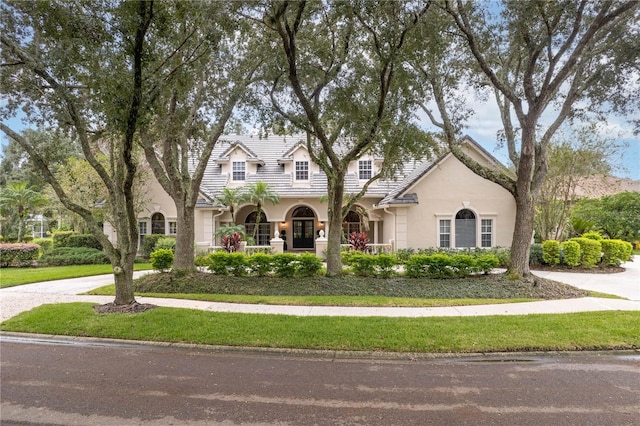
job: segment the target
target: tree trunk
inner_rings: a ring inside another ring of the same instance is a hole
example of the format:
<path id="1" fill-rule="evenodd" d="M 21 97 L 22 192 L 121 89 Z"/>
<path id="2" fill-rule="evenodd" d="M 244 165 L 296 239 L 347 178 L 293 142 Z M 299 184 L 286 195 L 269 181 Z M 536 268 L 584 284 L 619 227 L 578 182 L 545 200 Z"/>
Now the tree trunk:
<path id="1" fill-rule="evenodd" d="M 129 256 L 132 260 L 125 260 L 119 265 L 114 265 L 115 293 L 114 305 L 128 305 L 135 302 L 133 287 L 133 268 L 135 256 Z"/>
<path id="2" fill-rule="evenodd" d="M 195 220 L 194 215 L 195 209 L 189 205 L 177 206 L 177 229 L 176 240 L 175 257 L 173 267 L 174 270 L 178 270 L 191 271 L 195 270 L 194 245 L 195 235 L 194 224 Z"/>
<path id="3" fill-rule="evenodd" d="M 530 246 L 534 228 L 534 216 L 535 212 L 532 197 L 528 193 L 516 195 L 516 225 L 514 230 L 511 248 L 510 265 L 508 271 L 509 274 L 521 278 L 530 275 L 529 262 Z"/>
<path id="4" fill-rule="evenodd" d="M 532 190 L 533 171 L 535 163 L 535 129 L 531 126 L 523 126 L 522 134 L 521 153 L 519 158 L 515 196 L 516 206 L 516 213 L 515 224 L 512 242 L 510 259 L 511 263 L 507 272 L 514 277 L 521 278 L 530 276 L 529 259 L 531 241 L 534 229 L 535 203 L 536 194 Z"/>
<path id="5" fill-rule="evenodd" d="M 327 276 L 332 277 L 338 276 L 342 274 L 342 266 L 340 245 L 342 240 L 342 225 L 343 219 L 342 210 L 342 206 L 344 191 L 344 185 L 341 183 L 344 182 L 345 172 L 335 174 L 332 178 L 328 178 L 328 208 L 329 228 L 327 238 Z"/>

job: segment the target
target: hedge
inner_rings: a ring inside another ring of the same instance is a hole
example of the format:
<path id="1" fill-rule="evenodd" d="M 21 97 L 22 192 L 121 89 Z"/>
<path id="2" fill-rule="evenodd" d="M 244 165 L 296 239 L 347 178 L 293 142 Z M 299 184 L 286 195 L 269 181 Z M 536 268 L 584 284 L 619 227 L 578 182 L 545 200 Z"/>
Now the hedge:
<path id="1" fill-rule="evenodd" d="M 411 256 L 407 262 L 405 272 L 408 277 L 416 278 L 420 277 L 437 278 L 442 278 L 465 277 L 475 273 L 482 272 L 486 274 L 499 265 L 499 260 L 496 255 L 487 253 L 475 256 L 464 254 L 457 254 L 435 253 L 430 255 L 422 254 Z"/>
<path id="2" fill-rule="evenodd" d="M 174 259 L 174 252 L 170 249 L 161 248 L 151 253 L 150 258 L 150 262 L 153 269 L 162 272 L 168 270 L 172 267 Z"/>
<path id="3" fill-rule="evenodd" d="M 15 244 L 0 244 L 0 267 L 19 266 L 24 266 L 29 265 L 38 258 L 40 250 L 40 246 L 32 243 L 19 243 Z"/>
<path id="4" fill-rule="evenodd" d="M 219 251 L 211 254 L 205 258 L 199 259 L 199 263 L 207 265 L 209 270 L 220 275 L 246 276 L 244 275 L 259 276 L 273 275 L 278 277 L 311 276 L 316 275 L 322 267 L 322 261 L 315 255 L 306 253 L 298 255 L 288 253 L 269 255 L 271 254 L 258 253 L 248 256 L 243 253 Z"/>
<path id="5" fill-rule="evenodd" d="M 602 257 L 602 264 L 609 265 L 619 266 L 624 262 L 629 260 L 632 249 L 631 243 L 622 240 L 604 239 L 600 241 L 603 254 Z"/>
<path id="6" fill-rule="evenodd" d="M 572 267 L 578 266 L 580 264 L 581 252 L 580 244 L 575 241 L 566 241 L 560 244 L 560 248 L 562 252 L 563 264 Z"/>
<path id="7" fill-rule="evenodd" d="M 72 234 L 67 237 L 64 241 L 64 245 L 58 245 L 58 247 L 64 246 L 67 247 L 76 247 L 93 248 L 98 250 L 102 250 L 103 248 L 101 244 L 95 236 L 91 234 Z"/>
<path id="8" fill-rule="evenodd" d="M 66 247 L 67 245 L 67 240 L 70 236 L 74 234 L 74 231 L 57 231 L 53 233 L 53 243 L 54 247 Z"/>
<path id="9" fill-rule="evenodd" d="M 560 243 L 555 240 L 547 240 L 542 243 L 542 257 L 545 264 L 552 265 L 558 265 L 560 262 Z"/>
<path id="10" fill-rule="evenodd" d="M 36 238 L 31 242 L 40 246 L 40 255 L 50 252 L 53 247 L 53 238 Z"/>
<path id="11" fill-rule="evenodd" d="M 576 241 L 580 246 L 581 259 L 580 260 L 581 266 L 588 268 L 593 267 L 600 261 L 601 251 L 601 244 L 599 241 L 589 238 L 580 237 L 576 238 L 573 238 L 569 241 Z"/>
<path id="12" fill-rule="evenodd" d="M 92 248 L 78 247 L 59 247 L 53 249 L 51 252 L 44 255 L 40 258 L 40 262 L 52 266 L 80 265 L 87 264 L 108 264 L 110 263 L 107 255 L 103 251 Z"/>

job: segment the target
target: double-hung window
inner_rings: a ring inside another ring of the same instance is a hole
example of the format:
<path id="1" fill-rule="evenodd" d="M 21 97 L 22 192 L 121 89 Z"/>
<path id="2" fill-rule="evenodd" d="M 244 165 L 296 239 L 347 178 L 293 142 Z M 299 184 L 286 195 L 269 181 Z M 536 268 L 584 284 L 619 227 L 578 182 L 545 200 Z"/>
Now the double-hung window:
<path id="1" fill-rule="evenodd" d="M 372 164 L 371 160 L 360 160 L 358 164 L 358 169 L 359 179 L 362 180 L 366 180 L 371 179 L 372 175 Z"/>
<path id="2" fill-rule="evenodd" d="M 309 162 L 307 161 L 296 161 L 295 164 L 295 175 L 296 181 L 305 181 L 309 180 Z"/>
<path id="3" fill-rule="evenodd" d="M 172 235 L 176 235 L 177 233 L 177 222 L 175 221 L 170 221 L 168 222 L 169 226 L 169 234 Z"/>
<path id="4" fill-rule="evenodd" d="M 488 248 L 492 247 L 492 242 L 493 220 L 491 219 L 481 219 L 481 247 L 485 247 Z"/>
<path id="5" fill-rule="evenodd" d="M 232 179 L 235 181 L 244 181 L 245 179 L 245 162 L 236 162 L 234 161 L 232 165 Z"/>
<path id="6" fill-rule="evenodd" d="M 439 247 L 445 248 L 449 248 L 451 245 L 451 220 L 439 220 Z"/>

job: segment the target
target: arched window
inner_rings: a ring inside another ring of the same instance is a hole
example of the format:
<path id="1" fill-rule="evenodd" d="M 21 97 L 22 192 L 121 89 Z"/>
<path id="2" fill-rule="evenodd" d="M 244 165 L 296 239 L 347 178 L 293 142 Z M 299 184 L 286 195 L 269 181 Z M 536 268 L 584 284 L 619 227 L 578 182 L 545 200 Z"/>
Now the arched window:
<path id="1" fill-rule="evenodd" d="M 456 214 L 455 221 L 455 244 L 457 248 L 476 247 L 476 216 L 470 209 L 463 209 Z"/>
<path id="2" fill-rule="evenodd" d="M 355 212 L 356 211 L 350 210 L 343 221 L 343 232 L 346 239 L 353 232 L 362 232 L 361 225 L 362 219 L 359 213 Z"/>
<path id="3" fill-rule="evenodd" d="M 296 208 L 292 214 L 292 217 L 297 218 L 315 218 L 315 215 L 312 209 L 308 207 L 300 207 Z"/>
<path id="4" fill-rule="evenodd" d="M 267 220 L 266 216 L 263 211 L 261 214 L 258 227 L 257 236 L 255 229 L 258 217 L 258 212 L 254 211 L 247 216 L 245 220 L 245 228 L 248 236 L 255 238 L 257 245 L 270 245 L 270 224 Z"/>
<path id="5" fill-rule="evenodd" d="M 161 213 L 154 213 L 151 218 L 151 228 L 152 234 L 165 234 L 165 218 L 163 214 Z"/>

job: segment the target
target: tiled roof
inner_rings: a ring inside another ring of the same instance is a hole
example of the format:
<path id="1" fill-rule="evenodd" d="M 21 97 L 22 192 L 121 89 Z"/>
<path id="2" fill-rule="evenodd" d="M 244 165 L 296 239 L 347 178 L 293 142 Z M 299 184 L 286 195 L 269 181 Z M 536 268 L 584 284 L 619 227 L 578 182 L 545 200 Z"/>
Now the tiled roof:
<path id="1" fill-rule="evenodd" d="M 214 149 L 202 181 L 201 192 L 212 201 L 228 185 L 229 175 L 221 173 L 221 166 L 217 161 L 226 158 L 235 146 L 241 146 L 249 155 L 248 159 L 261 160 L 257 173 L 247 173 L 245 184 L 251 184 L 259 181 L 267 183 L 282 198 L 307 197 L 319 197 L 327 193 L 327 180 L 324 172 L 311 173 L 309 185 L 293 185 L 293 176 L 289 173 L 284 174 L 284 166 L 278 161 L 289 157 L 300 144 L 305 144 L 305 137 L 300 135 L 288 136 L 271 135 L 264 138 L 248 135 L 228 135 L 222 137 Z M 415 194 L 403 194 L 411 185 L 427 173 L 438 162 L 410 159 L 404 163 L 402 169 L 391 179 L 378 181 L 369 186 L 364 197 L 381 199 L 378 204 L 418 203 Z M 345 194 L 356 193 L 362 189 L 362 183 L 354 172 L 345 177 Z"/>

